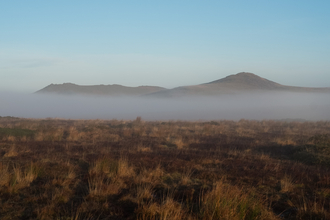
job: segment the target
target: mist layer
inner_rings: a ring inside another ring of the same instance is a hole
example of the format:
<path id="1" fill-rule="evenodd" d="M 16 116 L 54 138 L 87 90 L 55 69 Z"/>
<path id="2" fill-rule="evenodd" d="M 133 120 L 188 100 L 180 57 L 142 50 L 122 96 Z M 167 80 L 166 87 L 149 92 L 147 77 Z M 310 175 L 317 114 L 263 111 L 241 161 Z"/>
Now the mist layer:
<path id="1" fill-rule="evenodd" d="M 134 119 L 139 116 L 146 120 L 233 120 L 246 119 L 255 120 L 272 119 L 276 120 L 287 119 L 318 120 L 330 120 L 330 95 L 319 93 L 298 93 L 278 92 L 256 93 L 229 95 L 224 95 L 216 97 L 186 97 L 166 99 L 121 97 L 99 97 L 91 96 L 87 97 L 79 96 L 47 95 L 25 94 L 2 92 L 0 94 L 0 116 L 9 116 L 29 118 L 53 118 L 76 119 L 108 119 L 129 120 Z"/>

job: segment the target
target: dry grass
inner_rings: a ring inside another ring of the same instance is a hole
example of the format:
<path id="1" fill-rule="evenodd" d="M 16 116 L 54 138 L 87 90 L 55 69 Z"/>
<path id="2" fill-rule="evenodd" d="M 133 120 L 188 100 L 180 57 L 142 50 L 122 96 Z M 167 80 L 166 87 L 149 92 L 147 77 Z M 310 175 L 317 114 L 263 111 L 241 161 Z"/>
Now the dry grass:
<path id="1" fill-rule="evenodd" d="M 14 157 L 18 155 L 17 148 L 16 150 L 15 144 L 12 144 L 8 151 L 8 153 L 7 151 L 4 155 L 4 157 Z"/>
<path id="2" fill-rule="evenodd" d="M 207 193 L 201 198 L 200 205 L 200 218 L 204 220 L 212 220 L 221 219 L 228 220 L 251 219 L 266 219 L 264 220 L 276 219 L 275 216 L 262 206 L 261 202 L 252 197 L 247 194 L 242 192 L 239 188 L 226 184 L 222 180 L 215 183 L 213 190 Z"/>
<path id="3" fill-rule="evenodd" d="M 182 209 L 180 204 L 169 197 L 168 197 L 160 204 L 154 202 L 149 204 L 143 205 L 136 210 L 137 215 L 137 219 L 142 220 L 152 220 L 156 219 L 163 220 L 178 220 L 185 219 L 184 211 Z"/>
<path id="4" fill-rule="evenodd" d="M 281 191 L 284 192 L 290 192 L 294 189 L 294 185 L 293 181 L 290 177 L 286 176 L 284 176 L 282 180 L 281 178 L 280 184 L 281 186 Z"/>
<path id="5" fill-rule="evenodd" d="M 118 160 L 118 164 L 117 175 L 120 177 L 130 177 L 135 176 L 135 172 L 133 167 L 129 165 L 128 160 L 127 158 L 123 157 Z"/>
<path id="6" fill-rule="evenodd" d="M 143 168 L 142 169 L 135 179 L 137 184 L 143 184 L 148 183 L 154 185 L 156 185 L 160 183 L 161 182 L 161 178 L 163 177 L 165 173 L 159 164 L 157 167 L 153 169 L 149 169 Z"/>
<path id="7" fill-rule="evenodd" d="M 0 163 L 0 186 L 3 186 L 8 184 L 10 180 L 11 177 L 9 172 L 9 168 L 8 164 Z"/>
<path id="8" fill-rule="evenodd" d="M 14 165 L 12 175 L 11 174 L 10 186 L 9 186 L 11 191 L 15 191 L 21 188 L 28 187 L 29 187 L 31 182 L 36 179 L 38 175 L 39 169 L 35 164 L 31 163 L 28 167 L 22 168 L 17 165 Z"/>
<path id="9" fill-rule="evenodd" d="M 304 122 L 264 121 L 215 121 L 207 122 L 161 121 L 147 122 L 139 118 L 133 121 L 103 120 L 80 120 L 0 118 L 0 219 L 169 219 L 207 220 L 212 219 L 300 219 L 327 219 L 330 215 L 330 122 Z"/>
<path id="10" fill-rule="evenodd" d="M 121 184 L 115 179 L 109 179 L 101 176 L 97 177 L 93 176 L 95 177 L 90 177 L 88 180 L 88 187 L 89 195 L 93 197 L 94 196 L 100 196 L 113 195 L 118 193 L 121 188 Z"/>

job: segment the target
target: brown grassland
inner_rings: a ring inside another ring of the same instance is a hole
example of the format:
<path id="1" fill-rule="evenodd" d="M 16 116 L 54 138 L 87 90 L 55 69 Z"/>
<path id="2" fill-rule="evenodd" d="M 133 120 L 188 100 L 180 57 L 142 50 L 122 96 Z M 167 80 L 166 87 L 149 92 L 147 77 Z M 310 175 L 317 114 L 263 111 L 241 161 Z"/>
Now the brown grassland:
<path id="1" fill-rule="evenodd" d="M 99 120 L 26 119 L 7 117 L 0 117 L 0 219 L 107 219 L 170 220 L 187 219 L 191 220 L 240 219 L 258 219 L 262 220 L 281 219 L 330 219 L 330 121 L 308 122 L 263 121 L 220 121 L 198 122 L 176 121 L 143 121 L 140 117 L 133 121 Z"/>

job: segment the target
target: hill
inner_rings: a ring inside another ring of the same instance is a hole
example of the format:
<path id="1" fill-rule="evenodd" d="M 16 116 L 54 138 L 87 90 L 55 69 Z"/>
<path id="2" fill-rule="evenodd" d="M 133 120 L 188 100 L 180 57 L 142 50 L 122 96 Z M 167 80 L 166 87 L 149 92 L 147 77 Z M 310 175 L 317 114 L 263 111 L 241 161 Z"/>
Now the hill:
<path id="1" fill-rule="evenodd" d="M 162 97 L 170 97 L 193 96 L 214 96 L 226 94 L 233 94 L 263 91 L 263 92 L 270 91 L 276 91 L 299 92 L 321 92 L 330 93 L 330 88 L 319 88 L 301 87 L 287 86 L 279 84 L 256 75 L 252 73 L 242 72 L 237 74 L 228 76 L 224 78 L 210 82 L 198 85 L 186 86 L 179 87 L 172 89 L 161 91 L 156 92 L 151 94 L 147 94 L 147 96 Z"/>
<path id="2" fill-rule="evenodd" d="M 229 84 L 233 87 L 235 85 L 237 89 L 241 88 L 264 89 L 273 89 L 282 88 L 283 86 L 279 84 L 269 80 L 263 78 L 256 75 L 252 73 L 244 72 L 242 72 L 235 75 L 230 75 L 224 78 L 208 83 L 206 83 L 207 85 L 218 84 Z"/>
<path id="3" fill-rule="evenodd" d="M 242 72 L 237 74 L 228 76 L 224 78 L 203 84 L 187 86 L 183 86 L 170 89 L 154 86 L 150 86 L 128 87 L 116 84 L 112 85 L 101 85 L 83 86 L 70 83 L 58 84 L 52 84 L 36 92 L 37 93 L 69 94 L 90 95 L 123 96 L 131 96 L 162 97 L 171 97 L 194 96 L 214 96 L 226 94 L 232 94 L 252 92 L 263 91 L 276 91 L 299 92 L 319 92 L 330 93 L 330 87 L 320 88 L 298 87 L 282 85 L 248 72 Z"/>
<path id="4" fill-rule="evenodd" d="M 68 95 L 96 95 L 119 96 L 138 96 L 160 91 L 165 90 L 165 88 L 154 86 L 125 87 L 125 86 L 115 84 L 111 85 L 92 85 L 88 86 L 84 85 L 78 85 L 70 83 L 65 83 L 61 84 L 51 84 L 35 93 L 48 93 Z"/>

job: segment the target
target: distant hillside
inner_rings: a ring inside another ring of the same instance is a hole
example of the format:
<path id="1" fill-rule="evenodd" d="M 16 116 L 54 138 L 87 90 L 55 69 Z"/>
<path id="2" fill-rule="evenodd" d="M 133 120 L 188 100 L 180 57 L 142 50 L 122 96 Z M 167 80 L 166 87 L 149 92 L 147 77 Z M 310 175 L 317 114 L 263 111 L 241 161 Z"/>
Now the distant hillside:
<path id="1" fill-rule="evenodd" d="M 330 93 L 330 88 L 315 88 L 303 87 L 285 86 L 263 78 L 251 73 L 246 72 L 242 72 L 237 74 L 228 76 L 224 78 L 207 83 L 202 84 L 198 85 L 186 86 L 179 87 L 172 89 L 160 91 L 151 94 L 147 94 L 147 96 L 162 97 L 170 97 L 193 96 L 215 96 L 225 94 L 231 94 L 244 93 L 258 91 L 280 91 L 303 92 L 323 92 Z"/>
<path id="2" fill-rule="evenodd" d="M 302 92 L 321 92 L 330 93 L 330 88 L 317 88 L 303 87 L 285 86 L 258 76 L 252 73 L 242 72 L 237 74 L 228 76 L 224 78 L 207 83 L 197 85 L 177 87 L 173 89 L 166 89 L 161 87 L 151 86 L 128 87 L 120 85 L 103 85 L 83 86 L 70 83 L 58 84 L 52 84 L 36 92 L 37 93 L 69 94 L 92 95 L 123 96 L 135 96 L 158 97 L 171 97 L 194 96 L 214 96 L 226 94 L 233 94 L 257 91 L 279 91 Z"/>
<path id="3" fill-rule="evenodd" d="M 74 95 L 80 94 L 81 95 L 96 95 L 119 96 L 136 96 L 143 95 L 159 91 L 165 90 L 165 88 L 153 86 L 128 87 L 120 85 L 115 84 L 111 85 L 96 85 L 86 86 L 78 85 L 70 83 L 66 83 L 62 84 L 51 84 L 35 93 L 51 93 L 55 94 Z"/>
<path id="4" fill-rule="evenodd" d="M 253 89 L 274 89 L 283 88 L 283 86 L 279 84 L 269 80 L 260 77 L 254 74 L 246 72 L 242 72 L 235 75 L 230 75 L 224 78 L 208 83 L 205 84 L 209 85 L 212 84 L 229 85 L 238 89 L 246 88 Z"/>

